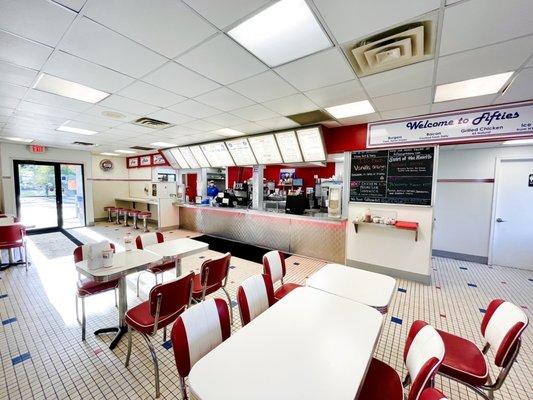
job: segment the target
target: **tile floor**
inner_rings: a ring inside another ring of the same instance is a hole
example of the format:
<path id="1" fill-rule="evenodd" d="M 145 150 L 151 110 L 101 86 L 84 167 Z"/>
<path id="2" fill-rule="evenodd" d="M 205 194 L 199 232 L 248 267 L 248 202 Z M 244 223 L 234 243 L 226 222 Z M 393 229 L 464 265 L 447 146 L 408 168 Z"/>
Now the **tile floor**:
<path id="1" fill-rule="evenodd" d="M 95 337 L 91 332 L 101 327 L 116 325 L 117 316 L 112 292 L 92 297 L 86 301 L 88 339 L 82 343 L 80 326 L 76 323 L 74 296 L 76 276 L 72 260 L 75 244 L 59 232 L 29 237 L 28 244 L 32 265 L 26 274 L 23 267 L 15 267 L 1 273 L 0 278 L 0 399 L 151 399 L 154 393 L 151 359 L 142 339 L 136 334 L 129 370 L 124 367 L 126 340 L 122 341 L 113 352 L 107 348 L 112 336 Z M 432 272 L 432 286 L 427 286 L 398 279 L 398 288 L 391 303 L 377 351 L 376 356 L 394 367 L 402 377 L 405 372 L 402 359 L 403 346 L 411 322 L 416 319 L 424 319 L 435 326 L 472 339 L 482 346 L 479 328 L 484 309 L 492 298 L 502 297 L 523 307 L 530 318 L 533 305 L 533 271 L 495 267 L 435 257 Z M 533 335 L 530 328 L 525 334 L 521 353 L 503 388 L 496 395 L 496 399 L 528 400 L 533 398 Z M 162 333 L 153 339 L 159 356 L 162 400 L 180 398 L 177 377 L 170 343 L 163 343 Z M 70 232 L 85 244 L 107 239 L 116 243 L 119 252 L 125 229 L 103 223 L 91 228 L 81 228 Z M 295 256 L 287 260 L 289 281 L 303 284 L 306 277 L 323 265 L 322 261 Z M 233 257 L 228 291 L 234 300 L 238 284 L 245 278 L 261 271 L 261 265 Z M 437 378 L 437 386 L 452 399 L 475 399 L 479 398 L 459 385 L 446 379 Z M 198 270 L 203 257 L 208 257 L 215 252 L 208 251 L 183 260 L 183 271 Z M 140 301 L 135 294 L 136 274 L 128 278 L 128 298 L 130 306 Z M 153 282 L 153 276 L 145 273 L 141 278 L 141 298 L 145 298 Z M 194 232 L 177 231 L 164 233 L 167 238 L 194 236 Z M 239 311 L 235 308 L 234 331 L 240 328 Z"/>

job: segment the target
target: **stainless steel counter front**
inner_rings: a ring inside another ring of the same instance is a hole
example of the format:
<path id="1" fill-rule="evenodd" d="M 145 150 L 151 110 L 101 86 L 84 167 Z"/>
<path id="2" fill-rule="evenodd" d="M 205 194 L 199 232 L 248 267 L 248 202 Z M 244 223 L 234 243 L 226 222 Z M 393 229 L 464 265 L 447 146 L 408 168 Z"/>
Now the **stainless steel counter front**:
<path id="1" fill-rule="evenodd" d="M 180 205 L 179 219 L 181 228 L 254 245 L 339 263 L 345 263 L 345 248 L 346 220 L 333 219 L 322 216 L 303 216 L 279 213 L 272 213 L 252 210 L 186 205 Z"/>

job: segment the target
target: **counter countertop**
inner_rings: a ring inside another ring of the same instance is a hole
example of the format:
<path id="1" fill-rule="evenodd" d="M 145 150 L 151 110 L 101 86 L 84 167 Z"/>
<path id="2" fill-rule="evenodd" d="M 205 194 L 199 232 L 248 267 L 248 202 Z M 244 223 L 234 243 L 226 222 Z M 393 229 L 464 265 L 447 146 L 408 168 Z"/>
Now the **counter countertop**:
<path id="1" fill-rule="evenodd" d="M 115 200 L 122 201 L 126 201 L 138 203 L 143 203 L 157 205 L 158 203 L 158 199 L 156 198 L 143 198 L 123 197 L 117 197 L 119 198 L 115 198 Z"/>
<path id="2" fill-rule="evenodd" d="M 270 216 L 276 218 L 302 219 L 307 220 L 336 223 L 345 223 L 347 219 L 345 218 L 333 218 L 324 213 L 319 213 L 311 215 L 300 215 L 281 213 L 263 211 L 251 209 L 226 207 L 214 207 L 206 205 L 180 204 L 174 203 L 175 206 L 195 209 L 204 209 L 210 211 L 241 213 L 252 215 Z"/>

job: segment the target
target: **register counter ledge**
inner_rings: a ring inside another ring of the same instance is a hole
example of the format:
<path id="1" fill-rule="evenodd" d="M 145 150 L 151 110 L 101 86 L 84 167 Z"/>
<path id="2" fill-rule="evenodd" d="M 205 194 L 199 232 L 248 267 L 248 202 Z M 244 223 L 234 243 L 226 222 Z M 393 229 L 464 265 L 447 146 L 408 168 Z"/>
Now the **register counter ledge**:
<path id="1" fill-rule="evenodd" d="M 176 204 L 179 214 L 179 220 L 180 228 L 226 239 L 249 244 L 267 249 L 275 249 L 285 252 L 343 264 L 345 260 L 346 219 L 336 219 L 323 216 L 304 216 L 245 209 L 203 206 L 184 204 Z"/>

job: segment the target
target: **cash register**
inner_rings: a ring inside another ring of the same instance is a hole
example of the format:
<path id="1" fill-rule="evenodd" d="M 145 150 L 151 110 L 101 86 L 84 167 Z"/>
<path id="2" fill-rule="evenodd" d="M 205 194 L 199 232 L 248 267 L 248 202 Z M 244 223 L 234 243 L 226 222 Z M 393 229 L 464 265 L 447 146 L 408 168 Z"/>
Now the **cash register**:
<path id="1" fill-rule="evenodd" d="M 285 212 L 288 214 L 303 215 L 306 209 L 309 209 L 309 200 L 305 195 L 301 194 L 295 195 L 287 195 L 286 200 Z"/>
<path id="2" fill-rule="evenodd" d="M 232 191 L 227 190 L 223 192 L 219 192 L 215 200 L 218 206 L 223 207 L 235 207 L 238 201 L 236 196 L 235 195 Z"/>

